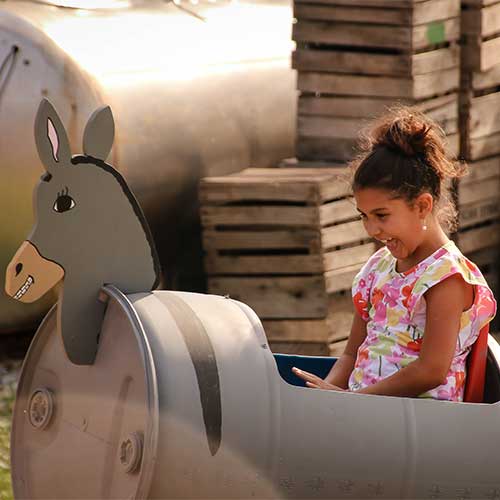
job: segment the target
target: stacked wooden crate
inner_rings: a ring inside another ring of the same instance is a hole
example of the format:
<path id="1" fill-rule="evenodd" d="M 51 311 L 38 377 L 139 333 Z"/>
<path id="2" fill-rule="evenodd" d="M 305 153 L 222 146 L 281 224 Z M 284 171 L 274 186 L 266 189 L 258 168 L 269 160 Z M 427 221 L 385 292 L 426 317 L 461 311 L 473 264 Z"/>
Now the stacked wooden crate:
<path id="1" fill-rule="evenodd" d="M 295 23 L 292 31 L 297 47 L 293 55 L 293 67 L 298 70 L 299 97 L 296 154 L 299 159 L 344 161 L 352 158 L 360 131 L 369 119 L 396 103 L 412 104 L 419 107 L 440 123 L 448 135 L 451 149 L 458 153 L 458 100 L 460 51 L 458 45 L 460 34 L 460 0 L 294 0 Z"/>
<path id="2" fill-rule="evenodd" d="M 462 251 L 479 264 L 493 289 L 498 293 L 498 252 L 500 240 L 500 0 L 462 0 L 462 63 L 460 101 L 461 156 L 467 161 L 470 172 L 469 176 L 460 181 L 458 197 L 460 218 L 460 228 L 457 238 Z"/>
<path id="3" fill-rule="evenodd" d="M 351 196 L 347 169 L 317 168 L 251 168 L 233 175 L 203 179 L 200 188 L 201 216 L 203 228 L 203 242 L 209 292 L 224 295 L 240 300 L 253 308 L 262 320 L 272 351 L 322 355 L 337 354 L 343 350 L 352 317 L 351 283 L 354 276 L 374 250 L 374 244 L 368 240 Z"/>

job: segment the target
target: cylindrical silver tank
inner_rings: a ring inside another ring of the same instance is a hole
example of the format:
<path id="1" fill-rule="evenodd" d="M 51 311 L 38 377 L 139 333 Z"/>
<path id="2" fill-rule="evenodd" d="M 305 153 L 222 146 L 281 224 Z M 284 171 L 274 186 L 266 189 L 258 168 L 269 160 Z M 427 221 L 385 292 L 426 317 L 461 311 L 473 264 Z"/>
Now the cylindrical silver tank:
<path id="1" fill-rule="evenodd" d="M 125 296 L 114 287 L 105 287 L 102 300 L 109 299 L 94 366 L 77 366 L 68 360 L 55 324 L 55 307 L 45 319 L 34 340 L 24 364 L 16 400 L 11 441 L 13 490 L 17 499 L 177 499 L 292 498 L 301 499 L 392 498 L 494 498 L 500 487 L 497 468 L 499 404 L 479 404 L 380 396 L 310 389 L 289 385 L 281 378 L 258 317 L 249 307 L 233 300 L 211 295 L 163 291 Z"/>
<path id="2" fill-rule="evenodd" d="M 108 161 L 123 173 L 143 208 L 153 232 L 162 263 L 166 287 L 181 289 L 196 289 L 203 285 L 198 221 L 197 184 L 201 176 L 222 175 L 251 166 L 268 166 L 293 153 L 295 98 L 294 74 L 290 67 L 292 13 L 290 3 L 284 0 L 254 1 L 181 1 L 176 3 L 157 0 L 144 2 L 108 1 L 104 9 L 73 9 L 33 2 L 8 0 L 1 3 L 0 15 L 0 171 L 3 180 L 0 184 L 0 275 L 4 277 L 7 264 L 32 224 L 30 197 L 35 180 L 43 173 L 33 140 L 34 115 L 42 96 L 46 96 L 54 103 L 67 127 L 73 154 L 80 153 L 83 128 L 92 111 L 102 104 L 109 104 L 113 110 L 116 126 L 115 145 Z M 0 293 L 0 332 L 15 331 L 36 323 L 53 299 L 49 297 L 42 303 L 21 306 L 5 296 L 2 285 Z"/>

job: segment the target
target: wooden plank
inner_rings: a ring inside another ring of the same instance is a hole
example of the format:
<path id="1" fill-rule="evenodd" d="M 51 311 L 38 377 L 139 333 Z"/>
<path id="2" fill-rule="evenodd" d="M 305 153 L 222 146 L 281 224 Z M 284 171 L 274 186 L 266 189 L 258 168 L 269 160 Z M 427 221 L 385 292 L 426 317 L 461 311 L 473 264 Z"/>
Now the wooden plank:
<path id="1" fill-rule="evenodd" d="M 299 160 L 328 160 L 344 162 L 350 161 L 355 155 L 357 150 L 357 141 L 350 139 L 328 138 L 324 138 L 306 137 L 298 136 L 296 144 L 296 155 Z"/>
<path id="2" fill-rule="evenodd" d="M 474 262 L 479 268 L 483 267 L 488 266 L 492 264 L 496 264 L 499 259 L 499 254 L 500 248 L 496 247 L 490 247 L 468 255 L 468 258 Z"/>
<path id="3" fill-rule="evenodd" d="M 471 83 L 472 90 L 476 93 L 485 91 L 488 89 L 493 89 L 497 90 L 496 87 L 500 85 L 500 65 L 496 65 L 486 71 L 480 72 L 475 72 L 472 74 Z"/>
<path id="4" fill-rule="evenodd" d="M 298 42 L 357 47 L 392 49 L 404 51 L 411 51 L 422 50 L 433 45 L 456 41 L 460 38 L 460 20 L 458 16 L 454 18 L 413 27 L 391 26 L 369 24 L 343 23 L 323 21 L 298 20 L 292 27 L 292 39 Z"/>
<path id="5" fill-rule="evenodd" d="M 292 53 L 292 67 L 300 71 L 343 73 L 350 73 L 370 75 L 405 76 L 410 77 L 435 71 L 459 67 L 459 47 L 455 43 L 453 46 L 412 55 L 406 54 L 385 54 L 353 52 L 342 50 L 323 50 L 311 48 L 299 48 Z"/>
<path id="6" fill-rule="evenodd" d="M 476 35 L 483 38 L 488 37 L 500 32 L 500 3 L 498 3 L 479 9 L 464 9 L 462 15 L 462 33 L 469 35 Z"/>
<path id="7" fill-rule="evenodd" d="M 475 162 L 470 162 L 468 165 L 468 174 L 460 179 L 460 187 L 465 186 L 482 180 L 500 176 L 500 157 L 495 157 Z"/>
<path id="8" fill-rule="evenodd" d="M 370 124 L 370 120 L 361 118 L 352 118 L 328 116 L 298 115 L 297 120 L 297 128 L 299 136 L 308 137 L 321 137 L 328 138 L 333 137 L 338 138 L 358 140 L 360 136 L 360 132 Z"/>
<path id="9" fill-rule="evenodd" d="M 457 236 L 457 245 L 465 255 L 500 244 L 500 224 L 497 222 L 493 223 L 487 224 L 478 228 L 475 228 L 459 232 Z"/>
<path id="10" fill-rule="evenodd" d="M 269 182 L 265 184 L 261 182 L 226 183 L 212 184 L 205 182 L 200 183 L 199 197 L 201 205 L 246 201 L 269 201 L 267 200 L 298 202 L 303 202 L 314 201 L 317 195 L 317 184 L 301 180 L 294 183 L 280 184 L 273 182 Z"/>
<path id="11" fill-rule="evenodd" d="M 500 63 L 500 56 L 499 52 L 500 48 L 500 36 L 487 40 L 481 41 L 479 37 L 475 37 L 470 35 L 466 36 L 466 40 L 463 46 L 463 58 L 462 56 L 463 66 L 465 69 L 479 72 L 484 72 L 489 70 Z"/>
<path id="12" fill-rule="evenodd" d="M 305 255 L 221 255 L 211 252 L 205 257 L 205 269 L 208 275 L 290 275 L 317 274 L 332 270 L 344 268 L 356 264 L 362 264 L 373 254 L 376 248 L 373 242 L 352 247 L 326 252 L 322 255 L 320 253 Z"/>
<path id="13" fill-rule="evenodd" d="M 326 4 L 302 3 L 296 0 L 293 5 L 294 18 L 301 20 L 313 20 L 377 24 L 396 25 L 413 25 L 413 11 L 410 9 L 386 9 L 362 6 L 324 5 Z M 447 17 L 456 17 L 452 15 Z"/>
<path id="14" fill-rule="evenodd" d="M 453 44 L 452 46 L 435 50 L 433 50 L 412 55 L 411 60 L 411 71 L 410 75 L 413 76 L 424 74 L 436 71 L 444 70 L 458 67 L 460 64 L 460 49 L 457 44 Z"/>
<path id="15" fill-rule="evenodd" d="M 312 254 L 310 255 L 252 255 L 248 256 L 244 255 L 208 255 L 205 259 L 205 270 L 208 275 L 288 275 L 319 274 L 323 272 L 323 261 L 320 254 Z"/>
<path id="16" fill-rule="evenodd" d="M 200 186 L 200 201 L 202 205 L 215 204 L 228 204 L 236 202 L 250 202 L 261 201 L 314 203 L 318 204 L 334 198 L 339 198 L 350 194 L 349 174 L 342 168 L 338 168 L 338 174 L 330 176 L 319 182 L 310 182 L 304 179 L 299 180 L 295 178 L 295 182 L 286 182 L 287 178 L 277 178 L 266 183 L 262 182 L 244 182 L 236 184 L 223 182 L 209 185 L 202 182 Z"/>
<path id="17" fill-rule="evenodd" d="M 248 231 L 219 231 L 211 229 L 207 229 L 203 231 L 203 247 L 206 251 L 211 250 L 258 250 L 267 249 L 271 250 L 276 249 L 307 249 L 311 252 L 319 252 L 321 247 L 321 236 L 319 230 L 314 230 L 303 228 L 288 228 L 282 230 Z"/>
<path id="18" fill-rule="evenodd" d="M 328 271 L 348 267 L 352 265 L 366 262 L 371 255 L 376 251 L 376 245 L 373 243 L 368 243 L 350 247 L 323 253 L 323 270 Z"/>
<path id="19" fill-rule="evenodd" d="M 401 98 L 414 99 L 424 99 L 456 90 L 459 86 L 459 73 L 458 68 L 455 68 L 416 76 L 412 78 L 396 78 L 383 76 L 379 77 L 321 73 L 310 72 L 304 73 L 299 73 L 297 86 L 300 91 L 307 92 L 342 95 Z"/>
<path id="20" fill-rule="evenodd" d="M 500 109 L 500 92 L 494 93 L 471 99 L 471 102 L 469 112 L 469 122 L 468 133 L 471 138 L 477 138 L 490 135 L 497 132 L 500 132 L 500 120 L 495 112 L 491 111 Z"/>
<path id="21" fill-rule="evenodd" d="M 340 357 L 344 352 L 345 348 L 347 344 L 347 339 L 345 340 L 339 341 L 332 343 L 329 344 L 329 355 L 333 357 Z"/>
<path id="22" fill-rule="evenodd" d="M 371 125 L 372 119 L 322 116 L 316 116 L 308 115 L 304 116 L 298 115 L 298 130 L 299 136 L 350 139 L 357 141 L 362 137 L 363 131 Z M 458 102 L 452 103 L 444 108 L 431 111 L 427 113 L 442 129 L 447 134 L 458 133 Z"/>
<path id="23" fill-rule="evenodd" d="M 333 293 L 351 289 L 353 280 L 356 275 L 362 267 L 362 263 L 358 263 L 348 267 L 329 271 L 325 273 L 325 280 L 327 293 Z"/>
<path id="24" fill-rule="evenodd" d="M 228 295 L 232 298 L 248 304 L 257 314 L 261 318 L 267 319 L 292 318 L 325 318 L 328 311 L 328 305 L 324 277 L 320 276 L 286 277 L 208 277 L 208 292 L 220 295 Z"/>
<path id="25" fill-rule="evenodd" d="M 471 160 L 477 160 L 491 156 L 495 155 L 500 154 L 500 133 L 496 133 L 489 136 L 471 139 L 470 138 L 469 150 L 466 154 L 466 159 Z"/>
<path id="26" fill-rule="evenodd" d="M 321 230 L 322 249 L 330 249 L 337 246 L 343 246 L 369 239 L 363 224 L 361 220 L 354 221 L 325 228 Z"/>
<path id="27" fill-rule="evenodd" d="M 326 343 L 338 340 L 345 339 L 349 334 L 352 322 L 354 310 L 350 293 L 346 294 L 333 294 L 329 299 L 329 309 L 327 318 L 316 320 L 264 320 L 263 325 L 267 337 L 270 342 L 322 342 Z"/>
<path id="28" fill-rule="evenodd" d="M 437 97 L 417 102 L 411 99 L 377 98 L 345 96 L 322 96 L 318 97 L 305 95 L 299 96 L 298 107 L 298 114 L 303 116 L 308 115 L 345 117 L 352 118 L 362 118 L 367 119 L 376 117 L 384 112 L 389 108 L 397 104 L 402 104 L 413 105 L 425 113 L 430 113 L 434 110 L 448 105 L 458 106 L 458 94 L 454 93 Z"/>
<path id="29" fill-rule="evenodd" d="M 298 47 L 292 54 L 292 68 L 301 71 L 324 72 L 365 74 L 372 75 L 399 75 L 404 76 L 412 74 L 412 57 L 404 54 L 385 54 L 354 52 L 343 50 L 316 50 L 312 48 L 302 48 Z"/>
<path id="30" fill-rule="evenodd" d="M 489 40 L 481 42 L 480 66 L 478 67 L 478 71 L 485 71 L 494 66 L 500 63 L 500 36 Z"/>
<path id="31" fill-rule="evenodd" d="M 308 226 L 313 227 L 336 223 L 358 217 L 352 200 L 343 199 L 330 202 L 320 206 L 281 206 L 277 205 L 231 206 L 202 206 L 200 210 L 202 225 L 205 227 L 226 226 L 288 226 L 292 227 L 299 226 Z"/>
<path id="32" fill-rule="evenodd" d="M 426 1 L 427 0 L 298 0 L 302 3 L 316 3 L 340 6 L 361 7 L 369 7 L 392 8 L 411 8 Z M 485 1 L 489 0 L 482 0 Z"/>
<path id="33" fill-rule="evenodd" d="M 353 198 L 347 198 L 341 200 L 329 202 L 324 204 L 319 207 L 319 219 L 321 227 L 350 220 L 359 218 L 359 213 L 356 208 Z"/>
<path id="34" fill-rule="evenodd" d="M 493 178 L 489 178 L 473 183 L 459 184 L 458 192 L 460 203 L 465 205 L 496 197 L 500 201 L 500 177 L 495 177 Z"/>
<path id="35" fill-rule="evenodd" d="M 331 5 L 308 3 L 303 3 L 299 0 L 294 2 L 294 18 L 299 19 L 304 19 L 330 21 L 393 25 L 413 26 L 453 18 L 460 16 L 460 0 L 430 0 L 417 4 L 413 8 L 399 9 L 392 8 L 388 9 L 378 7 Z"/>
<path id="36" fill-rule="evenodd" d="M 286 158 L 281 160 L 277 165 L 281 168 L 300 167 L 301 169 L 320 168 L 345 168 L 345 163 L 334 162 L 330 161 L 302 161 L 295 157 L 292 158 Z M 351 174 L 345 175 L 345 179 L 349 184 Z M 320 184 L 320 188 L 324 185 Z"/>
<path id="37" fill-rule="evenodd" d="M 318 226 L 319 222 L 319 212 L 318 207 L 314 206 L 263 206 L 202 206 L 200 212 L 202 225 L 206 227 L 225 226 L 288 226 L 293 227 L 297 226 L 312 227 Z"/>
<path id="38" fill-rule="evenodd" d="M 494 197 L 489 199 L 482 199 L 469 204 L 460 204 L 459 209 L 459 228 L 462 229 L 488 221 L 497 219 L 500 215 L 500 206 L 498 194 Z"/>
<path id="39" fill-rule="evenodd" d="M 465 7 L 473 7 L 478 8 L 483 7 L 497 3 L 498 3 L 498 0 L 461 0 L 462 5 Z"/>

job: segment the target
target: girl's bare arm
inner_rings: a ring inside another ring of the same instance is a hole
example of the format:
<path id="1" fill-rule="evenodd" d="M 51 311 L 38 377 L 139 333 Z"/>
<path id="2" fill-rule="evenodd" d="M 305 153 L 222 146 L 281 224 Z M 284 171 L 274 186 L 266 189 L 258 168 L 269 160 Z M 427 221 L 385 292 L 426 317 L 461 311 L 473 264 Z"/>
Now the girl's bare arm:
<path id="1" fill-rule="evenodd" d="M 366 322 L 355 312 L 350 334 L 344 352 L 335 363 L 328 375 L 325 377 L 325 381 L 333 385 L 346 389 L 348 384 L 348 380 L 352 372 L 354 367 L 358 349 L 364 340 L 367 333 L 366 326 Z"/>

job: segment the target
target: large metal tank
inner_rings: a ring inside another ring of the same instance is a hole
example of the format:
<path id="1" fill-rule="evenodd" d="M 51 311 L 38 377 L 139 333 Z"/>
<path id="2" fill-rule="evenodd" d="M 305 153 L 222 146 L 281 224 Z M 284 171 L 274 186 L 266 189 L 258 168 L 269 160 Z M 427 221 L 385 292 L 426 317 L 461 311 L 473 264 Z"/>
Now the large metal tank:
<path id="1" fill-rule="evenodd" d="M 104 103 L 112 107 L 116 124 L 115 146 L 108 160 L 123 173 L 143 207 L 159 251 L 166 287 L 178 289 L 199 289 L 203 287 L 200 235 L 198 223 L 197 182 L 201 176 L 226 174 L 250 166 L 268 166 L 293 153 L 295 103 L 295 80 L 290 65 L 292 12 L 288 1 L 206 1 L 190 0 L 133 2 L 108 0 L 104 2 L 69 1 L 35 2 L 6 0 L 0 6 L 0 236 L 0 275 L 4 277 L 6 265 L 33 223 L 30 207 L 32 187 L 43 171 L 36 154 L 32 126 L 40 98 L 46 96 L 54 103 L 67 127 L 73 153 L 80 152 L 83 127 L 92 111 Z M 0 333 L 28 328 L 36 323 L 55 297 L 49 296 L 35 305 L 21 306 L 5 295 L 2 283 L 0 295 Z"/>

